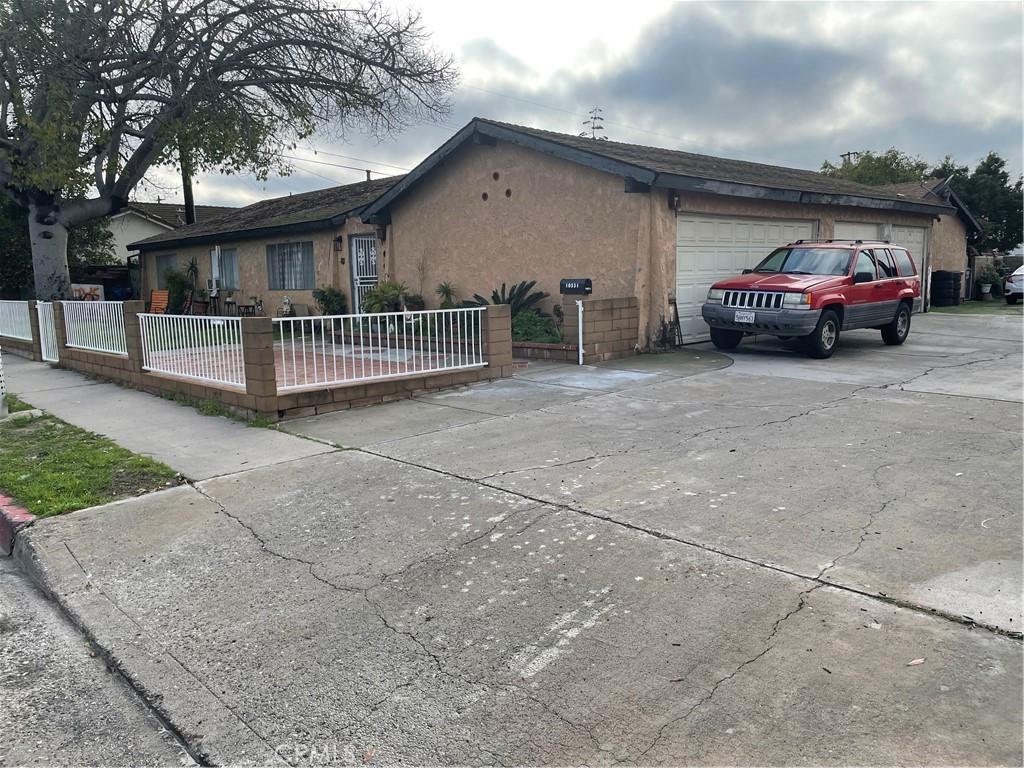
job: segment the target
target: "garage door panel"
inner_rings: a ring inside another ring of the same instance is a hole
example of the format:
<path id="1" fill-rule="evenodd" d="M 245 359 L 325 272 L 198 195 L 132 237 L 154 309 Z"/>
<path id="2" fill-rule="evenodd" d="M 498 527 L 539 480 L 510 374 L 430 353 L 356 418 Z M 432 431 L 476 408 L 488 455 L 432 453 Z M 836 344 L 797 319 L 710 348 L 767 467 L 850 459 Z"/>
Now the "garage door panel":
<path id="1" fill-rule="evenodd" d="M 684 341 L 693 342 L 708 338 L 708 329 L 701 316 L 700 311 L 708 290 L 714 282 L 736 274 L 747 268 L 753 267 L 775 248 L 797 239 L 813 237 L 814 223 L 809 221 L 784 221 L 738 217 L 705 216 L 692 214 L 679 214 L 677 218 L 677 256 L 676 299 Z"/>

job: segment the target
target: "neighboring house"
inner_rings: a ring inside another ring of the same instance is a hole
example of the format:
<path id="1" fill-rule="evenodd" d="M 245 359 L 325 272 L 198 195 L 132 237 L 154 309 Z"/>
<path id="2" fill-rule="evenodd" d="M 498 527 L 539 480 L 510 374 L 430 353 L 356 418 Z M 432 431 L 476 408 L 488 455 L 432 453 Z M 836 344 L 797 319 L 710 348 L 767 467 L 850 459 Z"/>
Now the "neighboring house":
<path id="1" fill-rule="evenodd" d="M 138 252 L 130 245 L 138 241 L 182 227 L 185 223 L 185 214 L 184 205 L 180 204 L 132 202 L 123 210 L 109 218 L 108 227 L 114 240 L 114 253 L 119 263 L 127 263 L 128 256 Z M 197 205 L 195 210 L 197 224 L 235 210 L 233 207 Z"/>
<path id="2" fill-rule="evenodd" d="M 930 178 L 922 181 L 882 186 L 878 188 L 906 199 L 950 205 L 955 211 L 941 214 L 932 226 L 929 248 L 929 265 L 932 271 L 943 270 L 965 272 L 975 269 L 968 257 L 967 242 L 974 240 L 982 231 L 981 226 L 950 185 L 950 179 Z M 964 295 L 970 295 L 971 281 L 965 276 L 962 285 Z"/>
<path id="3" fill-rule="evenodd" d="M 697 341 L 708 337 L 699 309 L 712 282 L 755 265 L 775 247 L 802 238 L 888 239 L 909 249 L 923 275 L 927 276 L 933 224 L 956 211 L 946 200 L 918 199 L 808 171 L 555 133 L 476 118 L 368 207 L 363 220 L 386 227 L 388 259 L 381 272 L 432 299 L 432 288 L 442 281 L 454 282 L 463 297 L 488 293 L 503 282 L 538 280 L 538 287 L 553 295 L 544 308 L 558 302 L 559 278 L 593 278 L 593 298 L 637 297 L 641 309 L 638 342 L 643 347 L 657 337 L 670 311 L 670 299 L 677 300 L 684 340 Z"/>
<path id="4" fill-rule="evenodd" d="M 359 311 L 358 296 L 377 283 L 378 253 L 383 264 L 387 245 L 378 241 L 376 226 L 363 223 L 359 217 L 366 205 L 388 190 L 400 177 L 374 180 L 262 201 L 215 218 L 131 243 L 143 254 L 143 296 L 148 297 L 151 290 L 165 287 L 164 277 L 168 269 L 184 270 L 192 258 L 196 258 L 201 286 L 206 286 L 208 278 L 216 277 L 220 283 L 222 300 L 231 296 L 237 304 L 251 304 L 255 298 L 262 299 L 266 314 L 278 314 L 285 297 L 315 313 L 312 290 L 325 286 L 336 286 L 348 295 L 350 311 Z"/>

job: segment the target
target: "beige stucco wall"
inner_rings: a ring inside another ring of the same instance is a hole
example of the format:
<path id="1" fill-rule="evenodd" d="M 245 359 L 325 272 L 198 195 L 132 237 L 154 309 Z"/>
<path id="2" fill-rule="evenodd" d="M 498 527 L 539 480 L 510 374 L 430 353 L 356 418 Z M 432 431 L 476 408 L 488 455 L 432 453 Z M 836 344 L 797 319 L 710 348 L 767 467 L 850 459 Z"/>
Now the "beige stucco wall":
<path id="1" fill-rule="evenodd" d="M 448 158 L 441 168 L 428 175 L 412 193 L 394 205 L 384 270 L 414 292 L 421 292 L 431 308 L 439 305 L 435 287 L 444 280 L 453 283 L 463 299 L 478 293 L 487 296 L 503 282 L 509 284 L 536 279 L 538 288 L 552 295 L 544 304 L 546 311 L 561 300 L 558 294 L 560 278 L 587 277 L 594 279 L 594 298 L 618 298 L 636 295 L 635 272 L 648 262 L 650 244 L 647 227 L 649 195 L 624 193 L 624 179 L 499 141 L 496 146 L 467 145 Z"/>
<path id="2" fill-rule="evenodd" d="M 119 263 L 126 263 L 128 255 L 138 251 L 128 248 L 128 244 L 132 243 L 167 232 L 169 228 L 155 223 L 131 210 L 128 210 L 108 220 L 108 228 L 111 233 L 113 242 L 113 252 Z"/>
<path id="3" fill-rule="evenodd" d="M 960 217 L 953 215 L 941 215 L 938 221 L 933 226 L 930 244 L 932 270 L 946 270 L 963 272 L 967 269 L 966 228 Z"/>
<path id="4" fill-rule="evenodd" d="M 318 312 L 311 290 L 270 290 L 267 271 L 266 250 L 268 245 L 289 242 L 313 242 L 315 265 L 315 283 L 317 288 L 327 285 L 339 288 L 348 296 L 351 311 L 351 284 L 349 273 L 348 235 L 373 232 L 377 229 L 356 219 L 348 219 L 340 229 L 300 233 L 248 240 L 225 240 L 218 243 L 222 248 L 237 248 L 239 264 L 239 289 L 233 293 L 237 303 L 251 303 L 251 297 L 258 296 L 263 299 L 265 315 L 278 315 L 283 299 L 287 295 L 294 304 L 305 304 L 310 315 Z M 199 285 L 204 287 L 211 274 L 210 251 L 213 243 L 190 247 L 146 252 L 143 259 L 143 282 L 144 298 L 148 299 L 150 290 L 156 287 L 156 259 L 159 254 L 174 253 L 177 268 L 183 270 L 194 255 L 199 267 Z M 345 242 L 342 254 L 334 253 L 333 239 L 340 235 Z"/>

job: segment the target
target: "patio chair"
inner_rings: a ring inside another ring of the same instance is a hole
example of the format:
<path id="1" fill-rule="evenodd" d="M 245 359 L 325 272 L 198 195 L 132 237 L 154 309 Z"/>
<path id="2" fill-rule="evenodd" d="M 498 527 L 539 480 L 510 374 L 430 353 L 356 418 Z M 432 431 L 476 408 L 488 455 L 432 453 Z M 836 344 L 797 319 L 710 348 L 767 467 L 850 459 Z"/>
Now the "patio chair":
<path id="1" fill-rule="evenodd" d="M 166 314 L 169 300 L 169 290 L 151 290 L 151 295 L 149 303 L 149 312 L 153 314 Z"/>

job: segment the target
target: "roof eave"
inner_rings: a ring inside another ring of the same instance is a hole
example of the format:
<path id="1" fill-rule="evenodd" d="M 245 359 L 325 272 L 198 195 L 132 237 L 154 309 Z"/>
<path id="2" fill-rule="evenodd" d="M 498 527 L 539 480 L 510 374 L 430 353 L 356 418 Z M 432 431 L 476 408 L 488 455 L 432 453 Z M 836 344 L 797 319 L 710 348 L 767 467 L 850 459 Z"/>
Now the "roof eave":
<path id="1" fill-rule="evenodd" d="M 949 183 L 951 179 L 947 179 L 934 189 L 937 194 L 941 192 L 947 192 L 957 212 L 965 221 L 968 226 L 975 235 L 982 233 L 983 229 L 981 225 L 973 215 L 961 198 L 957 195 L 955 191 Z"/>
<path id="2" fill-rule="evenodd" d="M 937 215 L 952 211 L 952 207 L 898 200 L 874 198 L 849 194 L 813 192 L 723 181 L 671 174 L 658 174 L 653 186 L 684 191 L 701 192 L 710 194 L 808 204 L 840 205 L 932 215 Z"/>
<path id="3" fill-rule="evenodd" d="M 169 238 L 151 242 L 145 240 L 129 244 L 127 247 L 134 250 L 145 251 L 164 250 L 172 248 L 221 243 L 228 240 L 251 240 L 276 235 L 295 234 L 333 228 L 340 225 L 334 223 L 340 216 L 342 224 L 347 216 L 342 214 L 331 218 L 266 227 L 224 231 L 187 237 Z"/>

